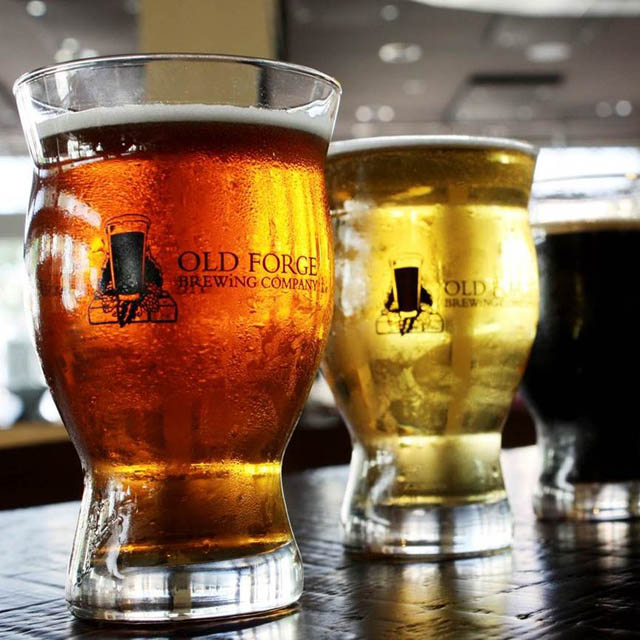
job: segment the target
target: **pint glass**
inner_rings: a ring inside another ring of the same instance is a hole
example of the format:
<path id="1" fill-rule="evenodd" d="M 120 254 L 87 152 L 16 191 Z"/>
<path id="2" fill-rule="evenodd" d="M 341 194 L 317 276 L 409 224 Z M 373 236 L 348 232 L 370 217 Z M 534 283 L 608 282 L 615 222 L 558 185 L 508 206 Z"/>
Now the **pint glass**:
<path id="1" fill-rule="evenodd" d="M 529 228 L 527 208 L 535 160 L 534 148 L 509 140 L 456 137 L 433 138 L 417 136 L 366 139 L 334 143 L 330 148 L 326 177 L 334 226 L 336 261 L 335 319 L 322 368 L 352 434 L 353 454 L 342 514 L 346 546 L 364 553 L 440 557 L 481 554 L 501 550 L 511 543 L 511 521 L 499 461 L 502 427 L 534 339 L 538 310 L 538 289 L 535 253 Z"/>
<path id="2" fill-rule="evenodd" d="M 27 224 L 25 252 L 34 336 L 46 378 L 85 470 L 85 488 L 68 576 L 67 596 L 72 612 L 81 617 L 140 622 L 187 618 L 243 616 L 280 608 L 298 599 L 302 588 L 302 568 L 281 492 L 281 458 L 318 366 L 331 319 L 333 265 L 324 177 L 325 154 L 339 100 L 339 87 L 333 80 L 309 69 L 269 61 L 200 55 L 147 55 L 84 60 L 36 71 L 21 78 L 14 89 L 36 172 Z"/>
<path id="3" fill-rule="evenodd" d="M 532 222 L 540 272 L 540 325 L 523 382 L 523 393 L 534 415 L 542 458 L 541 474 L 534 496 L 534 507 L 538 517 L 551 519 L 608 520 L 640 517 L 640 432 L 637 427 L 637 387 L 635 378 L 623 365 L 640 360 L 640 341 L 636 337 L 640 300 L 635 292 L 636 252 L 640 238 L 640 181 L 636 175 L 581 176 L 535 183 L 532 202 Z"/>

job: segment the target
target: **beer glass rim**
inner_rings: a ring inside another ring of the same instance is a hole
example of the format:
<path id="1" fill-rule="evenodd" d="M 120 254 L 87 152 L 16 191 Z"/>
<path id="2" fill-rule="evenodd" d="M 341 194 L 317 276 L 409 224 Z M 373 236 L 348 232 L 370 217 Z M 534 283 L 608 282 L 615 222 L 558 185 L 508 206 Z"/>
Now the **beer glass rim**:
<path id="1" fill-rule="evenodd" d="M 532 201 L 571 199 L 588 199 L 596 197 L 613 196 L 635 191 L 640 187 L 640 174 L 633 172 L 620 172 L 618 173 L 586 174 L 566 175 L 534 180 L 532 187 Z"/>
<path id="2" fill-rule="evenodd" d="M 437 147 L 444 148 L 490 148 L 516 150 L 527 154 L 536 157 L 538 150 L 535 146 L 523 141 L 508 138 L 456 135 L 398 135 L 396 136 L 383 136 L 360 138 L 332 142 L 329 147 L 328 156 L 330 157 L 375 150 L 391 150 L 405 148 Z"/>
<path id="3" fill-rule="evenodd" d="M 627 229 L 632 226 L 636 228 L 640 222 L 640 175 L 633 172 L 604 174 L 563 176 L 536 180 L 532 188 L 530 212 L 530 221 L 534 228 L 541 228 L 548 232 L 556 232 L 613 228 Z"/>
<path id="4" fill-rule="evenodd" d="M 190 62 L 218 62 L 269 68 L 285 72 L 289 72 L 324 82 L 340 95 L 343 89 L 336 79 L 329 75 L 310 67 L 292 63 L 256 57 L 208 53 L 144 53 L 142 54 L 123 54 L 85 58 L 37 68 L 20 75 L 13 84 L 13 94 L 17 95 L 18 91 L 24 86 L 39 79 L 62 72 L 67 72 L 88 67 L 117 66 L 125 66 L 143 64 L 149 62 L 177 61 Z"/>

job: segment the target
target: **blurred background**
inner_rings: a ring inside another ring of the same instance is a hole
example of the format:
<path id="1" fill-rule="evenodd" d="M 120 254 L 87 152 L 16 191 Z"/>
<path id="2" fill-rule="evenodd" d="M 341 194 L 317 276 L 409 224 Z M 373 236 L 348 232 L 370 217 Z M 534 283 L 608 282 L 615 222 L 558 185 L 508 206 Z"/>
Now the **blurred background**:
<path id="1" fill-rule="evenodd" d="M 22 236 L 31 183 L 31 169 L 12 94 L 12 84 L 18 75 L 33 68 L 79 58 L 122 53 L 161 51 L 214 52 L 276 58 L 314 67 L 336 77 L 345 89 L 334 139 L 391 134 L 463 134 L 517 137 L 542 147 L 536 175 L 540 179 L 578 173 L 640 173 L 640 0 L 332 0 L 0 0 L 0 487 L 0 508 L 79 498 L 82 484 L 80 467 L 43 380 L 30 339 L 22 299 Z M 325 384 L 318 380 L 286 456 L 286 468 L 297 469 L 349 461 L 350 441 Z M 531 419 L 517 397 L 505 428 L 504 446 L 533 444 L 535 436 Z"/>

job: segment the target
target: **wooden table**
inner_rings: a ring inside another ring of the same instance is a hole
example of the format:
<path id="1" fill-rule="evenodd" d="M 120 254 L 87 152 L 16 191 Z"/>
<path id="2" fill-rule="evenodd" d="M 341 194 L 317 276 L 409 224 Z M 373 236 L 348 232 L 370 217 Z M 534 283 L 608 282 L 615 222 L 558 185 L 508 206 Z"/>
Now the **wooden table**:
<path id="1" fill-rule="evenodd" d="M 536 450 L 532 447 L 505 452 L 503 462 L 516 522 L 514 551 L 489 558 L 436 563 L 379 561 L 366 562 L 345 554 L 340 544 L 338 513 L 348 470 L 342 466 L 289 474 L 285 479 L 286 494 L 293 525 L 305 562 L 305 591 L 297 611 L 278 620 L 217 630 L 206 624 L 187 629 L 122 629 L 76 621 L 67 612 L 63 597 L 64 575 L 79 503 L 65 503 L 0 513 L 0 637 L 13 639 L 32 638 L 60 639 L 77 638 L 163 638 L 184 637 L 265 640 L 343 640 L 364 638 L 394 640 L 516 638 L 640 638 L 638 603 L 640 592 L 640 522 L 536 524 L 529 503 L 535 474 Z"/>

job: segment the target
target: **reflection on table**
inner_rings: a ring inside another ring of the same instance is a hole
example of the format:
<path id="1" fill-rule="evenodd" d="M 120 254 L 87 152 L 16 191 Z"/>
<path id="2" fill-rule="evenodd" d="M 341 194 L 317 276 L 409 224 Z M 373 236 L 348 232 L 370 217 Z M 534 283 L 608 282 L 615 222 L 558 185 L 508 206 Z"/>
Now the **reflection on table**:
<path id="1" fill-rule="evenodd" d="M 288 616 L 217 628 L 204 623 L 181 630 L 172 627 L 126 630 L 75 621 L 66 611 L 63 584 L 78 506 L 77 502 L 0 512 L 0 637 L 69 638 L 161 638 L 184 637 L 266 640 L 329 640 L 342 639 L 403 640 L 425 639 L 609 637 L 617 633 L 627 638 L 637 627 L 637 594 L 640 588 L 640 522 L 580 523 L 537 523 L 531 509 L 531 491 L 536 476 L 537 456 L 534 446 L 504 452 L 503 465 L 515 519 L 515 545 L 511 553 L 488 557 L 436 563 L 383 560 L 370 561 L 345 553 L 340 542 L 339 511 L 348 470 L 344 465 L 285 475 L 285 489 L 289 511 L 305 563 L 305 590 L 299 606 Z"/>

